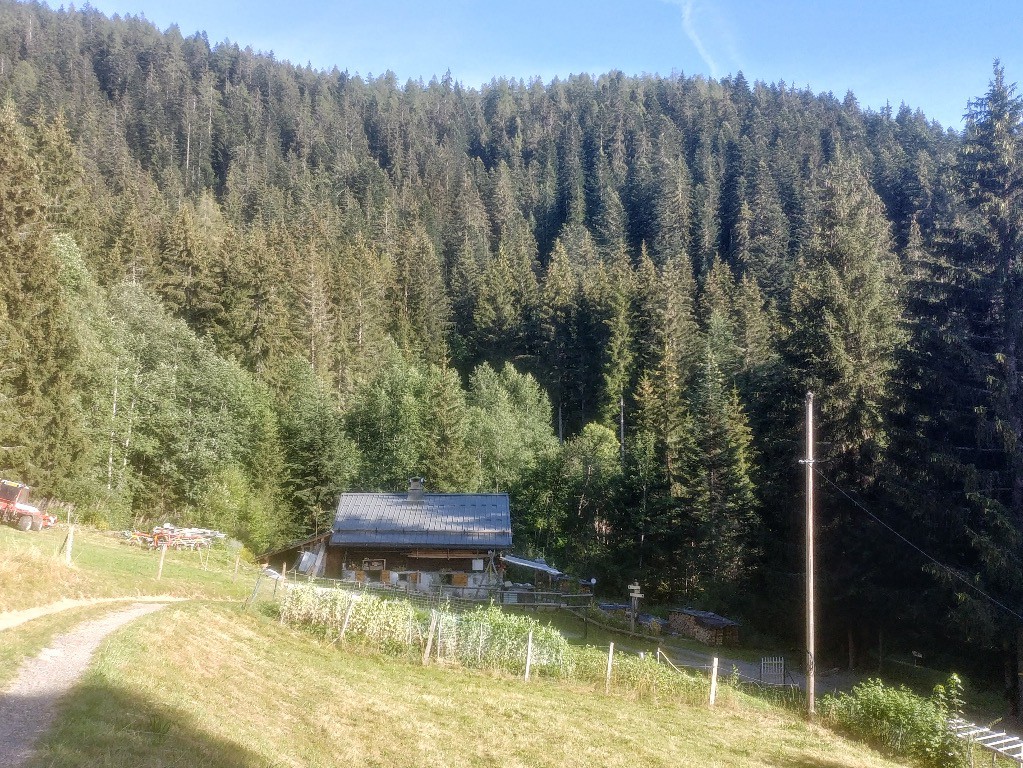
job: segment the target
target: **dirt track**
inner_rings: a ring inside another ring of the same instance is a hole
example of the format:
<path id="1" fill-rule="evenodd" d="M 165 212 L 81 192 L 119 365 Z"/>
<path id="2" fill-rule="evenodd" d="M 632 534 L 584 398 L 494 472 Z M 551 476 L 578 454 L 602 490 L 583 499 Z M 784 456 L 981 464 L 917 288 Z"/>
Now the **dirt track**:
<path id="1" fill-rule="evenodd" d="M 136 601 L 134 605 L 108 614 L 100 618 L 82 623 L 73 630 L 56 638 L 34 658 L 27 661 L 22 665 L 17 676 L 0 695 L 0 766 L 15 768 L 22 765 L 31 756 L 35 741 L 52 726 L 59 699 L 71 689 L 83 675 L 101 641 L 115 630 L 140 617 L 166 607 L 167 603 L 143 603 Z"/>
<path id="2" fill-rule="evenodd" d="M 13 611 L 0 613 L 0 631 L 12 628 L 31 620 L 44 616 L 78 607 L 118 602 L 145 603 L 154 602 L 165 603 L 183 600 L 184 598 L 163 595 L 161 596 L 144 596 L 105 598 L 75 599 L 65 599 L 51 604 L 18 611 Z"/>

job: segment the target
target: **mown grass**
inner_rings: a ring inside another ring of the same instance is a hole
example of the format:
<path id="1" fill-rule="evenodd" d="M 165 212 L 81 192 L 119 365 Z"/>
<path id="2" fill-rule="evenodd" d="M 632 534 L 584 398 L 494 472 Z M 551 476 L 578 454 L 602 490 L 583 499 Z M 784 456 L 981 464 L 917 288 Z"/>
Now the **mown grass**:
<path id="1" fill-rule="evenodd" d="M 234 578 L 235 555 L 222 548 L 212 550 L 207 571 L 201 566 L 198 552 L 168 550 L 161 580 L 156 579 L 160 553 L 127 546 L 110 534 L 76 526 L 71 566 L 67 566 L 60 550 L 67 536 L 67 529 L 62 527 L 38 532 L 22 532 L 0 524 L 0 612 L 25 609 L 64 599 L 150 595 L 170 595 L 193 598 L 240 599 L 251 589 L 256 569 L 244 563 L 236 582 Z"/>
<path id="2" fill-rule="evenodd" d="M 55 730 L 46 736 L 31 764 L 32 768 L 91 765 L 116 766 L 409 766 L 557 766 L 561 768 L 604 766 L 758 766 L 867 768 L 896 765 L 873 752 L 783 711 L 732 696 L 716 709 L 603 695 L 602 687 L 553 681 L 525 683 L 509 676 L 422 666 L 371 653 L 343 650 L 258 614 L 219 605 L 175 604 L 124 629 L 105 643 L 85 681 L 67 700 Z"/>
<path id="3" fill-rule="evenodd" d="M 67 567 L 59 551 L 66 529 L 31 534 L 0 527 L 0 611 L 16 610 L 69 598 L 174 595 L 206 601 L 175 605 L 120 632 L 108 641 L 85 682 L 68 699 L 57 729 L 48 735 L 32 766 L 333 766 L 356 761 L 369 766 L 481 765 L 536 766 L 698 765 L 719 766 L 884 766 L 896 764 L 773 705 L 726 690 L 715 710 L 621 692 L 608 698 L 597 683 L 545 680 L 527 685 L 504 674 L 430 668 L 356 649 L 345 650 L 240 607 L 252 591 L 255 569 L 245 565 L 235 582 L 233 553 L 215 552 L 206 571 L 195 552 L 168 552 L 162 581 L 155 580 L 158 554 L 131 548 L 103 533 L 77 528 L 73 566 Z M 103 605 L 72 609 L 0 633 L 0 686 L 10 681 L 20 662 L 81 621 L 113 608 Z M 652 651 L 658 640 L 645 644 L 554 613 L 536 616 L 553 622 L 574 643 Z M 709 649 L 664 638 L 659 645 Z M 276 584 L 263 579 L 261 594 L 268 598 Z"/>

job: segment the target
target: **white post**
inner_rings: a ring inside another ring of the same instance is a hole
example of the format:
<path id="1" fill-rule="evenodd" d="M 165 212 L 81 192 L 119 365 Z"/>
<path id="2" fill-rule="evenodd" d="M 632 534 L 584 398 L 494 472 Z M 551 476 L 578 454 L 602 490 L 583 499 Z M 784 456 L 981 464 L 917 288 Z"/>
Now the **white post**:
<path id="1" fill-rule="evenodd" d="M 715 704 L 717 688 L 718 667 L 719 661 L 717 657 L 714 657 L 712 664 L 711 680 L 709 704 L 712 708 Z"/>
<path id="2" fill-rule="evenodd" d="M 157 580 L 160 580 L 162 577 L 162 573 L 164 565 L 164 562 L 167 550 L 167 545 L 165 541 L 161 547 L 161 554 L 158 567 Z"/>
<path id="3" fill-rule="evenodd" d="M 353 596 L 346 611 L 341 631 L 338 639 L 342 640 L 345 636 L 356 601 Z"/>
<path id="4" fill-rule="evenodd" d="M 69 525 L 69 528 L 65 553 L 65 562 L 67 566 L 71 566 L 72 562 L 72 553 L 74 538 L 74 525 Z"/>
<path id="5" fill-rule="evenodd" d="M 609 694 L 610 690 L 611 678 L 613 662 L 614 648 L 614 644 L 612 641 L 609 645 L 608 663 L 607 666 L 605 682 L 605 694 Z"/>
<path id="6" fill-rule="evenodd" d="M 258 593 L 261 583 L 263 576 L 262 572 L 257 574 L 252 594 L 245 604 L 246 609 L 249 605 L 254 603 Z"/>
<path id="7" fill-rule="evenodd" d="M 533 631 L 534 630 L 530 629 L 527 640 L 526 661 L 525 674 L 524 679 L 528 682 L 530 677 L 532 657 Z"/>

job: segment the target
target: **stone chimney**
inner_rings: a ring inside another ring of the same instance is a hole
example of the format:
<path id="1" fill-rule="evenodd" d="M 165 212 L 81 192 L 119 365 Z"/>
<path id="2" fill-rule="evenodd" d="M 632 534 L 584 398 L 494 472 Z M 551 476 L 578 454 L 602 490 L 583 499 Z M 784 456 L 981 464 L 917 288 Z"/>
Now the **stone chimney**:
<path id="1" fill-rule="evenodd" d="M 414 503 L 422 503 L 424 496 L 424 479 L 421 477 L 414 477 L 409 479 L 408 501 Z"/>

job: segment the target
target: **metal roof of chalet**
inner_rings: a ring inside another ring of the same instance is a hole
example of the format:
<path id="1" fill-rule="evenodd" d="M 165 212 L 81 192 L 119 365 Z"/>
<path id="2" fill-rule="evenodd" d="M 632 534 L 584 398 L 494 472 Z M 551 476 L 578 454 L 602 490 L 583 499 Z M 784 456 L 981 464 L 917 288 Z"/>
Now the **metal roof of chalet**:
<path id="1" fill-rule="evenodd" d="M 511 545 L 510 507 L 507 494 L 422 494 L 422 501 L 411 501 L 407 493 L 345 493 L 340 496 L 330 541 L 330 545 L 461 548 L 470 549 L 508 549 Z"/>

